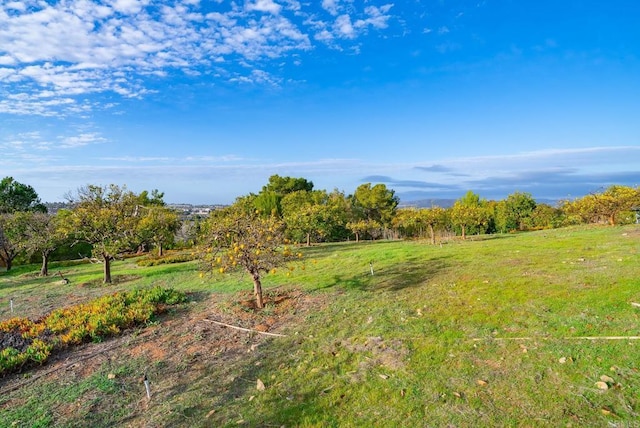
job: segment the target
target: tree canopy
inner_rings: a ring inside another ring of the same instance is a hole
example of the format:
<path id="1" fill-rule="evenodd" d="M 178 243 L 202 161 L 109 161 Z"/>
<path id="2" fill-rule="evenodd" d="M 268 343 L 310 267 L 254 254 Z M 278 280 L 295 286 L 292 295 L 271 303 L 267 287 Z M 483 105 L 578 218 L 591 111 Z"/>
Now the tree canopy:
<path id="1" fill-rule="evenodd" d="M 0 182 L 0 213 L 11 213 L 23 211 L 42 212 L 47 212 L 46 208 L 41 202 L 36 192 L 32 186 L 20 183 L 14 180 L 13 177 L 5 177 Z"/>

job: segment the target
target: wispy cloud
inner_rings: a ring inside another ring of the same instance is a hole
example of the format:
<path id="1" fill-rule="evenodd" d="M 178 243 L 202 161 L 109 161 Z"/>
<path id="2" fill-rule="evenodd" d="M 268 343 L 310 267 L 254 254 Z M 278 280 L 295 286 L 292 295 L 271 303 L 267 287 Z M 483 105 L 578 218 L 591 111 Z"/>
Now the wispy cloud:
<path id="1" fill-rule="evenodd" d="M 96 107 L 86 99 L 93 94 L 114 93 L 125 98 L 142 97 L 150 91 L 144 84 L 149 76 L 162 77 L 175 72 L 197 75 L 203 70 L 223 67 L 227 71 L 216 75 L 232 81 L 274 85 L 280 84 L 282 78 L 260 71 L 259 63 L 276 59 L 289 58 L 289 54 L 314 49 L 313 41 L 327 43 L 330 48 L 345 49 L 337 40 L 348 42 L 366 33 L 371 29 L 382 30 L 388 26 L 392 4 L 358 6 L 351 1 L 323 0 L 325 15 L 320 16 L 307 5 L 294 0 L 248 0 L 242 3 L 183 1 L 116 0 L 101 2 L 78 0 L 51 2 L 28 0 L 23 2 L 4 2 L 0 6 L 0 113 L 51 116 L 88 111 Z M 248 61 L 251 67 L 241 66 Z"/>
<path id="2" fill-rule="evenodd" d="M 25 153 L 44 162 L 47 159 L 59 159 L 58 155 L 49 152 L 72 149 L 95 144 L 101 144 L 107 142 L 106 138 L 96 132 L 81 131 L 74 134 L 60 135 L 51 137 L 46 135 L 39 131 L 19 133 L 15 135 L 10 135 L 0 140 L 0 149 L 2 149 L 4 159 L 13 159 L 24 158 Z"/>

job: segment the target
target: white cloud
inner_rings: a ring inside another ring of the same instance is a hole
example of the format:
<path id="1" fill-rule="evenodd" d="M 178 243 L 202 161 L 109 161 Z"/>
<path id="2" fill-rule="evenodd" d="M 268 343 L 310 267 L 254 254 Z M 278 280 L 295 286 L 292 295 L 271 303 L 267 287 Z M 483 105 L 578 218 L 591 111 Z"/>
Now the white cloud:
<path id="1" fill-rule="evenodd" d="M 331 14 L 335 16 L 338 14 L 338 6 L 339 0 L 322 0 L 322 8 L 329 12 Z"/>
<path id="2" fill-rule="evenodd" d="M 250 11 L 254 11 L 267 12 L 274 14 L 278 14 L 282 8 L 281 6 L 275 3 L 271 0 L 255 0 L 255 2 L 248 2 L 246 5 L 246 10 Z"/>
<path id="3" fill-rule="evenodd" d="M 55 2 L 29 1 L 0 3 L 0 113 L 52 116 L 93 109 L 93 103 L 87 101 L 88 97 L 100 93 L 114 93 L 124 97 L 140 97 L 148 93 L 145 83 L 148 76 L 164 77 L 179 71 L 189 76 L 198 75 L 215 64 L 227 70 L 219 75 L 239 73 L 238 65 L 243 61 L 251 62 L 243 78 L 270 85 L 280 78 L 258 78 L 251 68 L 263 69 L 266 61 L 285 58 L 292 60 L 289 55 L 311 50 L 315 41 L 340 50 L 351 49 L 352 40 L 362 36 L 370 29 L 382 30 L 387 27 L 392 3 L 380 6 L 358 5 L 350 0 L 323 0 L 322 9 L 296 0 L 248 0 L 242 3 L 221 1 L 203 2 L 196 0 L 106 0 L 101 2 L 88 0 L 68 0 Z M 21 94 L 25 97 L 9 99 Z"/>
<path id="4" fill-rule="evenodd" d="M 353 25 L 352 25 L 350 16 L 345 14 L 346 15 L 341 15 L 337 17 L 334 26 L 336 32 L 339 36 L 347 38 L 351 38 L 355 37 L 355 31 Z"/>
<path id="5" fill-rule="evenodd" d="M 13 157 L 19 154 L 29 153 L 35 155 L 35 153 L 62 149 L 73 149 L 89 145 L 104 143 L 108 141 L 97 132 L 80 132 L 74 135 L 70 135 L 48 136 L 39 131 L 33 132 L 24 132 L 7 136 L 0 140 L 0 145 L 6 157 Z"/>

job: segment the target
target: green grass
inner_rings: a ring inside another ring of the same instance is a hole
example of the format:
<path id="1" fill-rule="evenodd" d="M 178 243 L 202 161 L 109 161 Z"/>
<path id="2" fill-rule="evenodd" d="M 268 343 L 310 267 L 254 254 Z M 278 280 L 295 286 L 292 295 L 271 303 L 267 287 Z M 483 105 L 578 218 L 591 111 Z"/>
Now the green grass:
<path id="1" fill-rule="evenodd" d="M 201 368 L 162 403 L 147 409 L 141 418 L 154 426 L 238 426 L 296 426 L 309 427 L 390 426 L 640 426 L 640 340 L 577 340 L 581 336 L 640 336 L 640 310 L 630 304 L 640 301 L 640 228 L 634 227 L 579 227 L 511 235 L 483 236 L 433 247 L 425 242 L 374 242 L 331 244 L 305 249 L 304 270 L 297 268 L 289 278 L 283 272 L 265 277 L 265 288 L 289 284 L 326 299 L 329 304 L 308 314 L 303 322 L 289 327 L 287 338 L 278 338 L 224 367 L 212 363 Z M 113 290 L 160 285 L 190 292 L 224 294 L 250 289 L 250 280 L 241 273 L 200 279 L 194 262 L 141 268 L 132 259 L 113 264 L 115 286 L 100 286 L 100 266 L 85 265 L 62 268 L 72 283 L 60 286 L 54 278 L 34 278 L 27 269 L 0 276 L 0 319 L 8 318 L 7 299 L 13 296 L 17 310 L 36 313 L 69 298 L 80 299 Z M 120 415 L 132 406 L 128 399 L 109 401 L 105 411 Z M 41 404 L 42 426 L 54 426 L 57 420 L 46 411 L 57 404 Z M 595 387 L 603 374 L 615 380 L 606 391 Z M 2 410 L 11 421 L 29 404 Z M 256 390 L 257 378 L 264 380 L 265 391 Z M 36 394 L 35 386 L 24 389 L 21 394 Z M 96 419 L 94 426 L 108 426 L 109 422 Z M 132 280 L 118 282 L 118 276 Z"/>

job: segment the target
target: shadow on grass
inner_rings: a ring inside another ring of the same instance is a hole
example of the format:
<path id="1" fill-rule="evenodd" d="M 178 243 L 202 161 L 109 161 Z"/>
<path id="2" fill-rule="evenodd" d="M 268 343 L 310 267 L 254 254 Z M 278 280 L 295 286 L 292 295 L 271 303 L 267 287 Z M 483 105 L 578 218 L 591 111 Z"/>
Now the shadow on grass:
<path id="1" fill-rule="evenodd" d="M 434 277 L 449 266 L 446 261 L 449 257 L 444 256 L 430 259 L 417 259 L 408 260 L 404 263 L 391 266 L 375 267 L 374 271 L 363 272 L 351 275 L 334 275 L 331 282 L 317 288 L 318 290 L 339 287 L 347 289 L 356 289 L 364 291 L 379 291 L 383 290 L 392 291 L 399 291 L 411 287 L 418 287 Z"/>
<path id="2" fill-rule="evenodd" d="M 374 288 L 376 290 L 383 290 L 398 291 L 412 287 L 419 287 L 437 275 L 448 267 L 446 259 L 450 257 L 440 257 L 426 260 L 415 260 L 406 263 L 385 268 L 374 275 L 382 276 Z"/>

